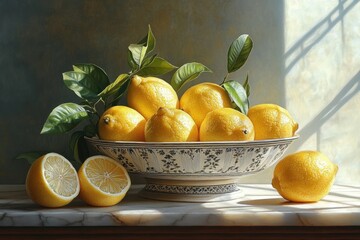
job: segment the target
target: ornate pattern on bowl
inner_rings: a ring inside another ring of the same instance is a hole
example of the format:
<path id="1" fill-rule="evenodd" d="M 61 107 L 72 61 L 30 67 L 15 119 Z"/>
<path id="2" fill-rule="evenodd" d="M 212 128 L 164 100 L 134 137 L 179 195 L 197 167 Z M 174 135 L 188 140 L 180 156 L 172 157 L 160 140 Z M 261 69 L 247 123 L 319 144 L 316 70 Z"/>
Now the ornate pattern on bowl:
<path id="1" fill-rule="evenodd" d="M 95 138 L 85 139 L 99 152 L 113 158 L 118 160 L 130 173 L 138 173 L 147 176 L 155 176 L 165 178 L 179 175 L 188 177 L 211 176 L 211 178 L 218 176 L 240 176 L 258 172 L 267 168 L 274 164 L 283 154 L 288 147 L 298 136 L 289 138 L 257 141 L 237 142 L 189 142 L 177 143 L 167 142 L 163 143 L 143 142 L 108 141 Z"/>
<path id="2" fill-rule="evenodd" d="M 237 183 L 237 178 L 245 175 L 257 173 L 269 167 L 278 161 L 289 146 L 298 136 L 289 138 L 257 141 L 237 142 L 169 142 L 162 143 L 144 142 L 108 141 L 95 138 L 86 138 L 86 141 L 97 151 L 119 161 L 125 167 L 129 173 L 140 174 L 145 177 L 146 185 L 140 193 L 143 197 L 159 200 L 197 202 L 222 201 L 238 198 L 244 196 Z"/>

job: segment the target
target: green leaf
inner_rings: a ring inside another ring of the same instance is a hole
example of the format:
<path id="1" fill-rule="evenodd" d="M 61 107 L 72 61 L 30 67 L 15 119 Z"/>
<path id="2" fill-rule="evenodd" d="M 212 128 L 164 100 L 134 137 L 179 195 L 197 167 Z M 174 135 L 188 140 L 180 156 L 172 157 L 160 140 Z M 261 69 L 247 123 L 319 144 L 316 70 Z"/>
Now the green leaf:
<path id="1" fill-rule="evenodd" d="M 77 65 L 73 65 L 73 71 L 81 73 L 86 73 L 84 68 L 84 71 L 80 66 L 79 64 L 79 68 Z"/>
<path id="2" fill-rule="evenodd" d="M 148 33 L 146 37 L 144 37 L 144 39 L 139 42 L 142 43 L 147 47 L 145 52 L 145 56 L 146 56 L 151 53 L 154 49 L 156 44 L 156 40 L 152 32 L 150 25 L 148 25 Z"/>
<path id="3" fill-rule="evenodd" d="M 190 63 L 187 63 L 181 66 L 173 75 L 170 83 L 173 88 L 177 91 L 186 83 L 191 81 L 195 79 L 203 72 L 212 72 L 211 70 L 204 65 L 200 63 L 194 62 Z"/>
<path id="4" fill-rule="evenodd" d="M 244 65 L 252 49 L 253 45 L 253 43 L 251 39 L 248 34 L 244 34 L 240 36 L 239 36 L 231 45 L 228 51 L 228 60 L 227 65 L 228 73 L 236 71 Z"/>
<path id="5" fill-rule="evenodd" d="M 108 85 L 109 83 L 109 79 L 105 71 L 100 67 L 94 64 L 76 64 L 78 65 L 73 65 L 73 67 L 74 71 L 78 71 L 80 70 L 85 73 L 91 76 L 97 83 L 99 87 L 99 88 L 103 88 L 103 87 Z"/>
<path id="6" fill-rule="evenodd" d="M 133 69 L 133 66 L 138 65 L 136 66 L 141 66 L 144 59 L 148 54 L 152 52 L 155 47 L 156 43 L 156 40 L 152 32 L 150 25 L 149 25 L 148 29 L 148 33 L 141 41 L 136 44 L 130 44 L 128 48 L 131 54 L 130 59 L 129 61 L 129 55 L 128 58 L 128 62 L 130 61 L 129 66 L 130 64 Z"/>
<path id="7" fill-rule="evenodd" d="M 177 67 L 173 65 L 164 59 L 160 57 L 155 57 L 152 61 L 143 67 L 141 69 L 137 74 L 137 75 L 144 76 L 156 76 L 165 74 L 177 68 Z"/>
<path id="8" fill-rule="evenodd" d="M 222 85 L 229 95 L 232 100 L 240 111 L 244 114 L 247 114 L 249 106 L 248 101 L 247 94 L 246 96 L 246 91 L 241 84 L 233 80 L 223 83 Z"/>
<path id="9" fill-rule="evenodd" d="M 128 60 L 127 58 L 128 62 L 127 60 L 129 67 L 130 67 L 132 72 L 136 71 L 139 67 L 135 61 L 132 55 L 132 53 L 128 48 Z"/>
<path id="10" fill-rule="evenodd" d="M 153 54 L 155 55 L 145 57 L 142 64 L 141 68 L 142 68 L 149 65 L 151 63 L 152 63 L 157 56 L 157 54 Z"/>
<path id="11" fill-rule="evenodd" d="M 127 74 L 120 74 L 115 81 L 107 86 L 103 91 L 98 94 L 98 96 L 103 98 L 105 99 L 111 95 L 116 93 L 117 92 L 118 92 L 122 85 L 124 85 L 129 79 L 129 75 Z"/>
<path id="12" fill-rule="evenodd" d="M 107 103 L 111 103 L 112 106 L 116 105 L 118 100 L 125 94 L 127 89 L 130 82 L 130 78 L 127 78 L 127 79 L 123 81 L 118 90 L 113 94 L 111 96 L 111 100 L 109 100 L 110 98 L 106 99 Z"/>
<path id="13" fill-rule="evenodd" d="M 131 53 L 131 56 L 137 66 L 140 66 L 145 56 L 146 49 L 147 47 L 141 44 L 130 44 L 128 48 Z"/>
<path id="14" fill-rule="evenodd" d="M 245 90 L 248 98 L 250 95 L 250 87 L 248 78 L 248 74 L 247 73 L 246 79 L 243 85 L 243 86 Z"/>
<path id="15" fill-rule="evenodd" d="M 66 86 L 70 89 L 75 92 L 75 94 L 84 99 L 90 100 L 97 99 L 100 92 L 110 84 L 108 77 L 104 71 L 99 67 L 93 64 L 79 64 L 73 66 L 74 71 L 70 71 L 63 73 L 63 79 Z"/>
<path id="16" fill-rule="evenodd" d="M 72 134 L 69 143 L 69 147 L 71 152 L 73 153 L 73 158 L 74 156 L 75 161 L 80 163 L 82 162 L 80 157 L 79 148 L 79 143 L 83 138 L 85 135 L 86 134 L 82 131 L 77 131 L 73 133 Z"/>
<path id="17" fill-rule="evenodd" d="M 43 151 L 31 151 L 33 152 L 28 152 L 20 154 L 16 157 L 16 159 L 22 159 L 27 160 L 28 163 L 31 164 L 40 157 L 44 155 L 49 152 Z"/>
<path id="18" fill-rule="evenodd" d="M 83 120 L 88 118 L 88 114 L 85 109 L 81 106 L 77 104 L 73 103 L 63 103 L 52 110 L 45 123 L 41 131 L 41 134 L 56 133 L 64 133 L 71 130 L 79 124 Z"/>

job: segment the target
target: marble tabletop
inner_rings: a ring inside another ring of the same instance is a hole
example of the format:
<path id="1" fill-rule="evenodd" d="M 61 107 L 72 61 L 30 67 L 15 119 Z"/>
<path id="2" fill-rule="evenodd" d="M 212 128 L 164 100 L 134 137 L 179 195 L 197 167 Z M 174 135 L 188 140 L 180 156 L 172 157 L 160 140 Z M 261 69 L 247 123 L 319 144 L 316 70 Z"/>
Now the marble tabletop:
<path id="1" fill-rule="evenodd" d="M 40 207 L 32 202 L 27 196 L 23 186 L 16 186 L 0 185 L 0 227 L 21 226 L 130 226 L 356 226 L 360 226 L 360 186 L 352 186 L 334 185 L 330 193 L 322 200 L 316 203 L 290 203 L 280 197 L 270 184 L 240 184 L 246 196 L 235 200 L 221 202 L 203 203 L 191 203 L 158 201 L 141 198 L 138 193 L 143 186 L 134 184 L 122 202 L 114 206 L 101 208 L 88 206 L 79 199 L 75 199 L 71 204 L 61 208 L 52 209 Z"/>

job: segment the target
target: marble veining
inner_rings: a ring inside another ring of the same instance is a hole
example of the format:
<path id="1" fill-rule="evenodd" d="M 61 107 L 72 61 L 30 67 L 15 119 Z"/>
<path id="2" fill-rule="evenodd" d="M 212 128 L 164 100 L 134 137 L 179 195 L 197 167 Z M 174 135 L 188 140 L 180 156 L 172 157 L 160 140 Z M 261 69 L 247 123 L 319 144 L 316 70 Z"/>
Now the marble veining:
<path id="1" fill-rule="evenodd" d="M 42 208 L 32 202 L 27 196 L 23 186 L 0 186 L 0 227 L 11 226 L 122 226 L 218 226 L 286 226 L 331 226 L 360 225 L 360 186 L 349 186 L 335 185 L 328 196 L 316 203 L 301 204 L 288 202 L 279 196 L 275 190 L 268 184 L 242 184 L 240 186 L 246 195 L 242 198 L 224 202 L 196 203 L 173 202 L 150 200 L 142 198 L 137 194 L 144 185 L 134 185 L 122 202 L 115 206 L 101 208 L 88 206 L 79 199 L 75 199 L 72 203 L 65 207 L 56 209 Z"/>

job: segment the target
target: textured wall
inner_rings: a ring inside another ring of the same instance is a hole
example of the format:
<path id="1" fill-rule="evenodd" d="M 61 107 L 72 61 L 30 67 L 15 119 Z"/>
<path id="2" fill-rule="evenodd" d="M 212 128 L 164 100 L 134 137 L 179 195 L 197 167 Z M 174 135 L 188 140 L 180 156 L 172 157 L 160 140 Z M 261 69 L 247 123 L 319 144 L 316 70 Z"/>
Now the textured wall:
<path id="1" fill-rule="evenodd" d="M 247 1 L 171 0 L 123 0 L 119 1 L 67 0 L 48 1 L 44 0 L 0 0 L 0 90 L 0 137 L 0 183 L 23 183 L 29 166 L 26 162 L 14 159 L 18 153 L 34 150 L 44 150 L 55 151 L 70 156 L 67 146 L 69 136 L 40 136 L 39 133 L 44 122 L 51 109 L 63 102 L 78 101 L 62 82 L 62 72 L 70 70 L 73 63 L 91 62 L 103 67 L 112 80 L 119 74 L 128 71 L 126 61 L 128 45 L 141 39 L 147 33 L 147 25 L 150 24 L 157 39 L 157 53 L 177 66 L 189 61 L 198 61 L 213 69 L 214 74 L 203 74 L 197 82 L 204 81 L 220 82 L 225 75 L 227 50 L 232 41 L 242 33 L 249 33 L 255 43 L 255 48 L 246 67 L 232 76 L 242 82 L 247 71 L 250 75 L 250 80 L 254 89 L 253 102 L 270 101 L 279 102 L 283 101 L 280 82 L 283 65 L 282 54 L 284 46 L 283 41 L 283 1 Z M 272 92 L 266 91 L 273 86 Z"/>
<path id="2" fill-rule="evenodd" d="M 294 152 L 302 150 L 318 150 L 324 153 L 340 167 L 335 182 L 345 184 L 358 184 L 360 180 L 360 95 L 360 0 L 336 1 L 321 0 L 317 1 L 305 0 L 298 1 L 286 0 L 284 4 L 284 29 L 283 76 L 280 84 L 283 88 L 281 93 L 285 100 L 284 105 L 299 123 L 299 132 L 300 138 L 289 148 L 288 152 Z M 270 181 L 272 174 L 273 168 L 270 168 L 255 178 L 247 178 L 248 181 Z"/>
<path id="3" fill-rule="evenodd" d="M 177 66 L 189 61 L 199 61 L 211 68 L 215 73 L 202 75 L 194 84 L 201 81 L 221 82 L 226 70 L 226 54 L 230 43 L 242 33 L 249 33 L 254 42 L 254 49 L 245 67 L 231 76 L 242 81 L 248 71 L 252 90 L 251 103 L 271 102 L 283 105 L 292 113 L 300 125 L 300 138 L 289 150 L 316 149 L 321 150 L 340 166 L 337 181 L 343 183 L 359 182 L 359 147 L 360 101 L 359 97 L 360 41 L 359 23 L 360 7 L 359 1 L 322 0 L 318 2 L 307 1 L 217 0 L 161 0 L 78 1 L 0 0 L 0 166 L 0 183 L 23 183 L 29 164 L 13 158 L 19 153 L 34 150 L 51 150 L 70 156 L 67 146 L 68 136 L 43 136 L 39 135 L 43 123 L 52 108 L 63 102 L 79 100 L 63 85 L 61 73 L 71 69 L 72 63 L 91 62 L 103 67 L 112 80 L 120 73 L 127 72 L 126 56 L 127 46 L 141 39 L 145 34 L 150 23 L 157 40 L 157 53 Z M 270 182 L 272 168 L 261 174 L 245 178 L 241 181 L 260 182 Z"/>
<path id="4" fill-rule="evenodd" d="M 323 0 L 314 5 L 314 1 L 308 0 L 304 1 L 286 1 L 285 22 L 285 51 L 284 55 L 285 61 L 285 86 L 286 106 L 291 109 L 294 115 L 301 125 L 299 133 L 302 138 L 289 151 L 296 151 L 302 149 L 318 149 L 339 165 L 339 169 L 336 182 L 351 184 L 360 183 L 360 92 L 360 1 L 356 0 L 350 1 L 327 1 Z"/>

